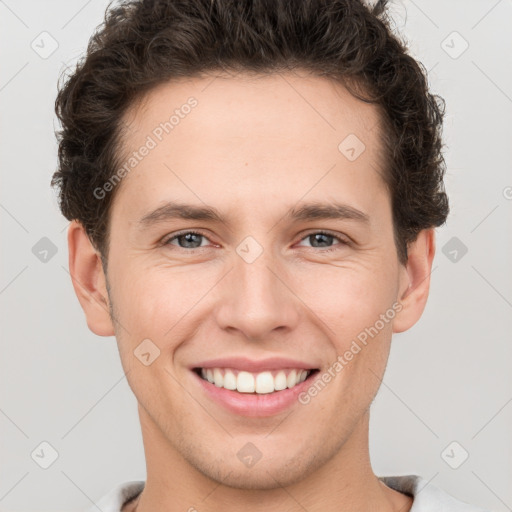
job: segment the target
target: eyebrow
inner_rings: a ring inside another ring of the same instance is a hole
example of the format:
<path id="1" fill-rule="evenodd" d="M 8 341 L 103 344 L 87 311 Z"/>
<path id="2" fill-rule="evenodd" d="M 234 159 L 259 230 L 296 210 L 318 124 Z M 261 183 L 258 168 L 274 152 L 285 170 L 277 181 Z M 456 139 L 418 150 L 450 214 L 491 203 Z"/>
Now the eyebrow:
<path id="1" fill-rule="evenodd" d="M 178 219 L 204 221 L 209 221 L 228 225 L 229 221 L 215 207 L 193 205 L 172 201 L 144 215 L 138 222 L 139 229 L 146 229 L 153 225 L 171 220 Z M 329 220 L 327 219 L 342 220 L 354 220 L 366 224 L 370 223 L 369 215 L 349 205 L 333 202 L 310 202 L 291 209 L 288 212 L 283 218 L 294 221 Z"/>

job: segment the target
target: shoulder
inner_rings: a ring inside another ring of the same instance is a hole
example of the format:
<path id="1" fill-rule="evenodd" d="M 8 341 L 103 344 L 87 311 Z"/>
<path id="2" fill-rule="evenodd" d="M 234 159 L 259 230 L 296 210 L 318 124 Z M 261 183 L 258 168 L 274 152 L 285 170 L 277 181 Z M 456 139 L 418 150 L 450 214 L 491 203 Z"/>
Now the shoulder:
<path id="1" fill-rule="evenodd" d="M 145 486 L 145 481 L 139 481 L 131 481 L 118 484 L 94 503 L 91 507 L 87 508 L 84 512 L 98 512 L 98 508 L 103 512 L 121 512 L 124 504 L 139 495 Z"/>
<path id="2" fill-rule="evenodd" d="M 409 512 L 428 512 L 434 510 L 437 512 L 491 512 L 491 511 L 474 506 L 459 500 L 452 496 L 442 489 L 430 483 L 425 479 L 417 475 L 403 475 L 401 476 L 384 476 L 379 478 L 384 484 L 393 489 L 409 495 L 413 497 L 413 505 Z"/>

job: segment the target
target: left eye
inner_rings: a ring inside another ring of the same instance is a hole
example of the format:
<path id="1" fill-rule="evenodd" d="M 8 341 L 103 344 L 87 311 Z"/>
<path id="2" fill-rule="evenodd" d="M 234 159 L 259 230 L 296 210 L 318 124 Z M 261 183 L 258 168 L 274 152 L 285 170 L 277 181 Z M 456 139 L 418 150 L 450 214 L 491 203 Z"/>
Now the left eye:
<path id="1" fill-rule="evenodd" d="M 325 248 L 327 251 L 334 250 L 339 246 L 343 246 L 348 244 L 348 242 L 342 238 L 328 232 L 320 231 L 316 232 L 310 233 L 301 239 L 300 242 L 307 240 L 309 240 L 313 248 Z M 193 231 L 188 231 L 186 232 L 179 233 L 162 243 L 165 245 L 178 245 L 179 248 L 186 249 L 195 249 L 203 247 L 202 239 L 207 240 L 209 239 L 201 233 Z M 336 240 L 340 243 L 332 245 L 334 240 Z M 177 244 L 172 242 L 177 241 Z"/>
<path id="2" fill-rule="evenodd" d="M 309 239 L 311 242 L 312 240 L 313 247 L 322 248 L 323 246 L 314 245 L 319 243 L 322 244 L 326 243 L 328 244 L 334 240 L 338 240 L 339 244 L 336 245 L 345 245 L 348 243 L 341 238 L 335 235 L 328 232 L 321 231 L 317 232 L 311 233 L 304 237 L 301 241 Z"/>

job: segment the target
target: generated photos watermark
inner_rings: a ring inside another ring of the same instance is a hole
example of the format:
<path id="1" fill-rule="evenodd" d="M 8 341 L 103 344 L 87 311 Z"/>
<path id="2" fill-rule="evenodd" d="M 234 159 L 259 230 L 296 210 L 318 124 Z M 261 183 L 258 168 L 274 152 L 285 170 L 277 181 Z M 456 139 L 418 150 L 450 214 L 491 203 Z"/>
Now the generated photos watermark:
<path id="1" fill-rule="evenodd" d="M 324 389 L 331 380 L 335 378 L 343 369 L 367 344 L 369 339 L 373 339 L 393 319 L 403 309 L 403 305 L 399 302 L 395 302 L 385 313 L 381 314 L 372 326 L 366 328 L 358 334 L 355 340 L 352 340 L 350 347 L 331 364 L 328 369 L 324 371 L 320 377 L 315 379 L 309 388 L 298 395 L 298 400 L 301 404 L 306 405 L 310 403 L 311 399 Z"/>

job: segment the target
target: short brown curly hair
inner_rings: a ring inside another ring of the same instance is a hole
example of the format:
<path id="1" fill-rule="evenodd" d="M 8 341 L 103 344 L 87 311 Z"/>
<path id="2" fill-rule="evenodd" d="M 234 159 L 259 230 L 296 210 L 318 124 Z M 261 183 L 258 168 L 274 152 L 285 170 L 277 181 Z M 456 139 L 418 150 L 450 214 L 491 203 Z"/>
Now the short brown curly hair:
<path id="1" fill-rule="evenodd" d="M 380 0 L 371 8 L 360 0 L 128 0 L 107 8 L 104 21 L 90 39 L 86 53 L 58 93 L 54 107 L 63 129 L 57 133 L 59 166 L 50 184 L 59 188 L 59 206 L 67 220 L 79 220 L 106 266 L 109 242 L 109 211 L 116 190 L 99 201 L 93 193 L 113 176 L 120 163 L 121 119 L 130 106 L 157 85 L 175 78 L 197 76 L 210 71 L 248 71 L 264 74 L 300 68 L 341 82 L 360 100 L 378 105 L 383 117 L 381 135 L 387 159 L 383 175 L 391 195 L 395 240 L 399 260 L 404 265 L 407 261 L 407 247 L 422 229 L 440 226 L 446 221 L 449 209 L 443 182 L 445 169 L 441 135 L 445 104 L 443 99 L 429 92 L 425 67 L 407 54 L 406 44 L 393 33 L 386 10 L 387 0 Z"/>

